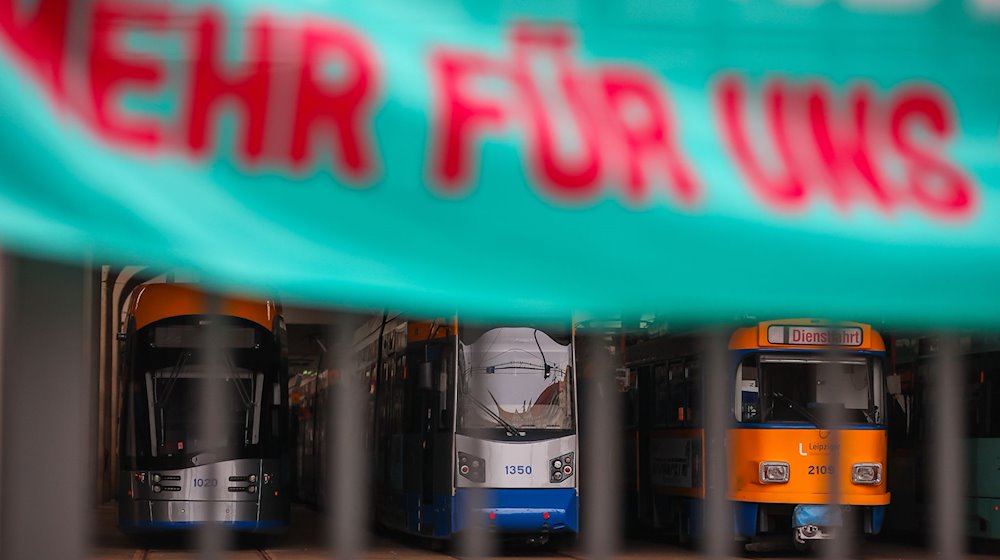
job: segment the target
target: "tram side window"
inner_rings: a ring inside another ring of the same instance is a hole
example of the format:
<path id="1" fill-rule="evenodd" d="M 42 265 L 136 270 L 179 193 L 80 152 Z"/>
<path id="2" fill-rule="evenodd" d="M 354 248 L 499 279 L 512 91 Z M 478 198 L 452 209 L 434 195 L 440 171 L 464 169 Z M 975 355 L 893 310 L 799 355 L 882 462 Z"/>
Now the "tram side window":
<path id="1" fill-rule="evenodd" d="M 688 360 L 685 364 L 686 375 L 688 380 L 688 408 L 686 416 L 686 420 L 688 424 L 698 426 L 702 425 L 702 391 L 700 365 L 696 360 Z"/>
<path id="2" fill-rule="evenodd" d="M 684 363 L 680 361 L 675 361 L 670 364 L 668 369 L 669 387 L 669 405 L 667 408 L 668 419 L 668 426 L 675 427 L 688 423 L 689 407 L 686 373 Z"/>
<path id="3" fill-rule="evenodd" d="M 401 406 L 398 389 L 401 381 L 397 379 L 395 373 L 394 363 L 391 357 L 387 357 L 383 365 L 385 372 L 387 382 L 386 386 L 387 390 L 386 408 L 387 420 L 386 424 L 387 428 L 386 435 L 392 435 L 396 433 L 397 420 Z"/>
<path id="4" fill-rule="evenodd" d="M 393 401 L 395 410 L 394 413 L 394 425 L 393 434 L 400 434 L 405 432 L 407 427 L 414 431 L 414 426 L 407 426 L 406 415 L 412 406 L 412 396 L 406 389 L 406 365 L 405 356 L 397 356 L 394 361 L 393 376 L 394 380 L 393 385 L 394 396 Z"/>
<path id="5" fill-rule="evenodd" d="M 748 356 L 741 361 L 736 379 L 737 385 L 735 393 L 736 399 L 736 409 L 738 416 L 738 420 L 742 422 L 760 422 L 760 389 L 758 379 L 758 369 L 756 356 Z"/>
<path id="6" fill-rule="evenodd" d="M 455 363 L 452 344 L 441 346 L 441 352 L 439 369 L 436 371 L 438 378 L 436 387 L 439 401 L 438 405 L 439 409 L 439 430 L 444 431 L 451 430 L 453 421 L 451 407 L 452 384 L 456 378 L 455 369 Z"/>
<path id="7" fill-rule="evenodd" d="M 625 378 L 619 388 L 623 397 L 624 407 L 623 405 L 625 423 L 627 428 L 635 428 L 638 424 L 638 382 L 639 376 L 636 368 L 628 368 L 625 372 Z"/>
<path id="8" fill-rule="evenodd" d="M 661 364 L 654 367 L 653 380 L 655 391 L 655 411 L 654 426 L 664 426 L 668 425 L 671 417 L 670 389 L 670 381 L 668 369 L 666 364 Z"/>
<path id="9" fill-rule="evenodd" d="M 965 409 L 968 415 L 966 425 L 969 437 L 988 438 L 1000 437 L 1000 372 L 997 368 L 1000 361 L 1000 355 L 991 353 L 967 358 L 966 376 L 967 384 Z"/>

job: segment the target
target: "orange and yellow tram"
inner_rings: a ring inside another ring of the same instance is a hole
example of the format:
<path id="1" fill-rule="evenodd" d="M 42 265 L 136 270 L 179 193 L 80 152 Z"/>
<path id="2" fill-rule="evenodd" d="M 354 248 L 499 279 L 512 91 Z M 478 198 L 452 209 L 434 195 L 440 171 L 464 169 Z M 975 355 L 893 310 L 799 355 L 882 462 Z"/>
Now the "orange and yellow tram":
<path id="1" fill-rule="evenodd" d="M 878 534 L 890 496 L 886 484 L 885 343 L 870 325 L 843 322 L 834 326 L 812 319 L 766 321 L 735 330 L 729 339 L 727 369 L 729 411 L 724 462 L 705 454 L 703 376 L 697 341 L 690 335 L 643 336 L 625 349 L 626 374 L 621 387 L 626 396 L 626 439 L 629 450 L 629 507 L 633 518 L 643 525 L 688 537 L 701 533 L 705 470 L 724 463 L 728 472 L 727 495 L 733 506 L 735 536 L 748 540 L 770 533 L 790 532 L 798 543 L 827 539 L 844 530 Z"/>

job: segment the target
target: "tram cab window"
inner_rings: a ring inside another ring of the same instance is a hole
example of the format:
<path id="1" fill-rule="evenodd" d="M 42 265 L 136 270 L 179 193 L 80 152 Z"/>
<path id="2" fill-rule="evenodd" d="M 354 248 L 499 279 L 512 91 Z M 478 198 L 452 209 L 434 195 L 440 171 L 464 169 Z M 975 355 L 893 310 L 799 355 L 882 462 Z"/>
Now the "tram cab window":
<path id="1" fill-rule="evenodd" d="M 865 357 L 846 357 L 834 360 L 810 355 L 787 355 L 763 354 L 758 358 L 758 395 L 762 397 L 759 415 L 764 422 L 805 422 L 819 425 L 827 414 L 833 413 L 848 423 L 872 424 L 881 422 L 884 411 L 881 363 Z"/>
<path id="2" fill-rule="evenodd" d="M 574 428 L 574 411 L 571 337 L 567 334 L 548 331 L 533 327 L 495 327 L 485 330 L 466 327 L 460 332 L 459 351 L 458 430 L 463 433 L 491 431 L 490 437 L 522 437 L 530 431 L 553 430 L 570 430 Z"/>

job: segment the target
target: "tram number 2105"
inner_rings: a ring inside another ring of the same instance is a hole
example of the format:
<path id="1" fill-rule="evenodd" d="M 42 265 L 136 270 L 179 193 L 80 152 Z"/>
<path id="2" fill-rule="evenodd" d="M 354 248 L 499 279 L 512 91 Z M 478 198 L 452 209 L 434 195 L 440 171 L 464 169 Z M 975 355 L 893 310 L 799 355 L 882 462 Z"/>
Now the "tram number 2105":
<path id="1" fill-rule="evenodd" d="M 834 467 L 826 465 L 810 465 L 808 468 L 808 474 L 813 475 L 821 475 L 834 474 Z"/>
<path id="2" fill-rule="evenodd" d="M 510 475 L 532 475 L 532 467 L 529 465 L 505 465 L 505 474 Z"/>

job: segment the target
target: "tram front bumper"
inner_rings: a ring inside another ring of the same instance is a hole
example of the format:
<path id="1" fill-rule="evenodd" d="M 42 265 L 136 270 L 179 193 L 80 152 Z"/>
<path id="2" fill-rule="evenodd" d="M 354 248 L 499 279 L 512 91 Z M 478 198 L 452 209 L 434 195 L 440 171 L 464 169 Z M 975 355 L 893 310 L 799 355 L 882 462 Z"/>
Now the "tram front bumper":
<path id="1" fill-rule="evenodd" d="M 576 490 L 572 488 L 564 489 L 490 489 L 484 495 L 483 503 L 477 505 L 482 507 L 468 508 L 472 503 L 466 489 L 457 489 L 454 525 L 457 532 L 471 523 L 477 523 L 501 533 L 554 533 L 578 531 L 578 501 Z"/>
<path id="2" fill-rule="evenodd" d="M 812 540 L 824 540 L 834 538 L 837 532 L 844 530 L 845 520 L 845 514 L 849 511 L 858 517 L 853 525 L 853 530 L 860 530 L 867 534 L 876 534 L 880 532 L 884 516 L 885 506 L 853 506 L 818 504 L 804 504 L 795 506 L 792 517 L 792 524 L 796 541 L 801 543 Z"/>
<path id="3" fill-rule="evenodd" d="M 844 521 L 843 508 L 837 505 L 808 504 L 810 505 L 797 505 L 794 509 L 792 519 L 795 540 L 800 543 L 813 540 L 825 540 L 833 538 L 837 530 L 843 527 Z"/>
<path id="4" fill-rule="evenodd" d="M 165 500 L 135 500 L 120 515 L 120 526 L 123 531 L 134 532 L 181 530 L 188 530 L 210 523 L 216 523 L 237 531 L 265 532 L 279 532 L 287 526 L 278 510 L 269 515 L 259 507 L 258 502 L 248 501 L 201 501 Z"/>

